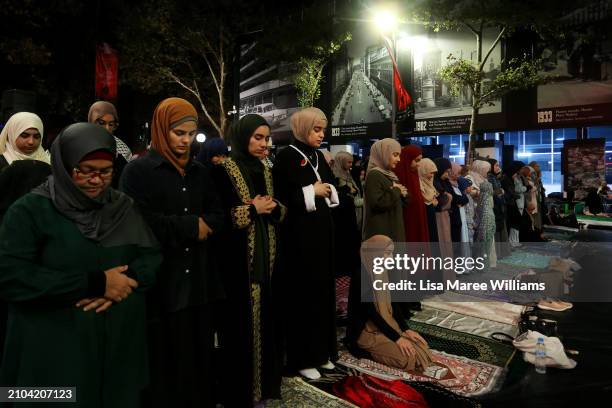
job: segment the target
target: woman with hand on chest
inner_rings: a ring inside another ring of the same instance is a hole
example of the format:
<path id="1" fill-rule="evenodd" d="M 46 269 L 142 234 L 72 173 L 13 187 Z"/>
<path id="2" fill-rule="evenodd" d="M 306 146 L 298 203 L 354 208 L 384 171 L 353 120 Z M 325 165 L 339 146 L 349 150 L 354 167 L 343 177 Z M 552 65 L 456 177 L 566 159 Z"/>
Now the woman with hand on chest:
<path id="1" fill-rule="evenodd" d="M 220 265 L 226 298 L 219 310 L 220 332 L 219 340 L 225 361 L 236 361 L 222 368 L 223 404 L 229 407 L 248 407 L 269 398 L 280 398 L 280 387 L 282 364 L 282 351 L 278 335 L 276 320 L 278 305 L 275 301 L 272 281 L 276 276 L 278 247 L 277 230 L 286 213 L 286 208 L 274 197 L 271 170 L 261 162 L 266 157 L 270 138 L 270 128 L 265 119 L 257 114 L 248 114 L 233 124 L 230 131 L 231 152 L 229 157 L 213 169 L 213 177 L 218 188 L 225 214 L 225 228 L 221 230 L 215 239 L 218 257 L 223 260 Z"/>
<path id="2" fill-rule="evenodd" d="M 403 213 L 402 209 L 408 198 L 408 190 L 399 182 L 399 178 L 393 171 L 400 161 L 401 145 L 395 139 L 388 138 L 377 141 L 372 145 L 365 183 L 364 204 L 364 222 L 363 239 L 367 239 L 375 235 L 386 235 L 395 242 L 405 242 L 405 237 Z"/>
<path id="3" fill-rule="evenodd" d="M 337 359 L 335 319 L 335 286 L 333 266 L 334 242 L 331 208 L 338 206 L 338 196 L 334 183 L 334 176 L 322 153 L 318 150 L 323 140 L 328 122 L 324 113 L 317 108 L 311 107 L 295 112 L 291 118 L 291 126 L 295 139 L 292 144 L 278 153 L 273 169 L 274 189 L 277 199 L 287 206 L 288 212 L 282 231 L 283 250 L 281 256 L 284 262 L 279 277 L 285 315 L 283 320 L 286 337 L 287 365 L 307 378 L 314 379 L 321 377 L 318 368 L 333 369 L 332 360 Z"/>

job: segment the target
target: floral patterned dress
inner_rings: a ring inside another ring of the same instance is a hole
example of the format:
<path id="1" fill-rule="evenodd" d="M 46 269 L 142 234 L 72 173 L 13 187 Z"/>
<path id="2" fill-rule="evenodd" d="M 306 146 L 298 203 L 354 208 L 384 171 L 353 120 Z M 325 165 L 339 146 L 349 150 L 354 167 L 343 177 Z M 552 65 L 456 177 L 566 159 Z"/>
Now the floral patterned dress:
<path id="1" fill-rule="evenodd" d="M 496 226 L 494 210 L 493 193 L 493 188 L 490 182 L 484 180 L 480 185 L 480 194 L 477 199 L 477 204 L 474 219 L 474 223 L 476 230 L 476 234 L 474 238 L 474 242 L 483 242 L 483 250 L 490 256 L 492 249 L 492 245 L 494 241 Z"/>

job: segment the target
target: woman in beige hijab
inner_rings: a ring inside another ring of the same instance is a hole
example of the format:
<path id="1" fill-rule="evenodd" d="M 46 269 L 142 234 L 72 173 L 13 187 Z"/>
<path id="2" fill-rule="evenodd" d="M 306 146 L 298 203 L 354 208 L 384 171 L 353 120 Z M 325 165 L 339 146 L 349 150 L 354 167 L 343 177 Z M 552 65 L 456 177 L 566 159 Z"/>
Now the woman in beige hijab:
<path id="1" fill-rule="evenodd" d="M 418 167 L 421 190 L 426 208 L 430 242 L 438 242 L 436 215 L 436 207 L 438 204 L 437 198 L 439 194 L 433 183 L 434 176 L 437 171 L 437 167 L 431 159 L 427 158 L 423 158 L 419 163 L 419 169 Z"/>
<path id="2" fill-rule="evenodd" d="M 324 138 L 327 122 L 325 114 L 317 108 L 311 107 L 295 112 L 291 118 L 291 126 L 295 139 L 292 144 L 278 153 L 273 169 L 274 189 L 276 198 L 287 207 L 287 217 L 282 227 L 280 240 L 283 244 L 280 256 L 279 272 L 276 276 L 280 292 L 283 296 L 281 309 L 286 330 L 287 362 L 289 368 L 300 372 L 304 377 L 315 379 L 320 377 L 319 367 L 330 369 L 335 366 L 330 362 L 337 359 L 335 321 L 334 243 L 332 215 L 331 209 L 338 205 L 338 196 L 333 173 L 319 148 Z"/>
<path id="3" fill-rule="evenodd" d="M 389 237 L 395 242 L 405 242 L 405 234 L 402 208 L 405 201 L 409 198 L 407 189 L 402 185 L 393 170 L 400 161 L 401 145 L 395 139 L 387 138 L 377 141 L 371 146 L 370 159 L 366 175 L 364 197 L 364 219 L 363 238 L 367 239 L 375 235 L 385 235 Z"/>
<path id="4" fill-rule="evenodd" d="M 374 273 L 374 259 L 379 258 L 386 258 L 393 257 L 394 246 L 393 242 L 388 236 L 376 235 L 363 242 L 361 247 L 362 279 L 353 279 L 351 283 L 349 303 L 349 321 L 347 327 L 347 344 L 351 353 L 358 357 L 368 357 L 380 363 L 396 368 L 408 371 L 422 371 L 432 363 L 431 353 L 425 340 L 416 332 L 409 329 L 401 308 L 398 304 L 391 301 L 391 296 L 388 290 L 374 290 L 374 280 L 389 281 L 386 269 L 381 273 Z M 362 284 L 367 286 L 362 288 Z"/>

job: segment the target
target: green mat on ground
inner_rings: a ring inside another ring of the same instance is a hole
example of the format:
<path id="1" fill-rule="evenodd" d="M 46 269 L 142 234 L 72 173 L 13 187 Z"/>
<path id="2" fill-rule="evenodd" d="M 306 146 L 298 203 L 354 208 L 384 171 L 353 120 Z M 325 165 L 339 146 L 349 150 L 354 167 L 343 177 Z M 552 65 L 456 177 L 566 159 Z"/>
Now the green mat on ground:
<path id="1" fill-rule="evenodd" d="M 410 328 L 418 332 L 428 343 L 430 348 L 436 350 L 445 352 L 451 354 L 466 357 L 478 361 L 502 367 L 506 367 L 511 360 L 515 353 L 515 348 L 511 345 L 502 343 L 498 341 L 474 335 L 416 321 L 410 320 L 408 323 Z"/>
<path id="2" fill-rule="evenodd" d="M 580 222 L 580 220 L 587 221 L 591 220 L 594 221 L 603 221 L 610 222 L 612 225 L 612 217 L 594 216 L 581 215 L 577 215 L 577 218 Z"/>
<path id="3" fill-rule="evenodd" d="M 528 252 L 521 250 L 517 250 L 509 256 L 500 259 L 497 263 L 502 263 L 528 268 L 537 268 L 544 269 L 548 267 L 551 257 L 544 255 Z"/>
<path id="4" fill-rule="evenodd" d="M 358 408 L 353 404 L 327 393 L 314 386 L 307 383 L 299 377 L 283 377 L 281 388 L 281 400 L 270 400 L 266 402 L 265 407 L 270 408 L 319 408 L 323 407 L 336 408 Z"/>

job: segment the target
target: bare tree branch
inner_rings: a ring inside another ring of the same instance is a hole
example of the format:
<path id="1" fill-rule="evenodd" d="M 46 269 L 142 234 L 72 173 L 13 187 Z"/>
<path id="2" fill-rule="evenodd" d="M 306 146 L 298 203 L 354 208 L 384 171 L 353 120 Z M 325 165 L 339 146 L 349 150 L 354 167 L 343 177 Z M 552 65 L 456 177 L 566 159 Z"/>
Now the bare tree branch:
<path id="1" fill-rule="evenodd" d="M 507 27 L 503 26 L 500 31 L 497 37 L 487 52 L 485 56 L 482 60 L 479 67 L 479 71 L 483 71 L 486 62 L 494 49 L 501 40 L 505 32 Z"/>

